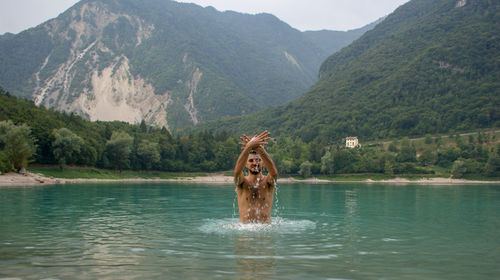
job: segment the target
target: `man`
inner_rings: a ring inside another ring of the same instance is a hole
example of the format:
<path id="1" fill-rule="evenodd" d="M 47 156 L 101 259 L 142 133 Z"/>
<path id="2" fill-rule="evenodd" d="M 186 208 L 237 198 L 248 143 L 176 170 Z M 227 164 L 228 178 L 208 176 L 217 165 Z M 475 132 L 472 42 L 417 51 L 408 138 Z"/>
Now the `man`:
<path id="1" fill-rule="evenodd" d="M 240 222 L 247 223 L 271 223 L 271 212 L 273 200 L 274 189 L 278 174 L 275 164 L 265 150 L 264 145 L 268 144 L 268 140 L 270 139 L 268 130 L 264 132 L 251 138 L 244 135 L 240 138 L 243 142 L 239 144 L 242 145 L 242 151 L 236 163 L 234 171 L 234 181 L 236 185 Z M 262 167 L 266 167 L 268 173 L 265 177 L 262 173 Z M 249 170 L 246 177 L 243 172 L 245 167 Z"/>

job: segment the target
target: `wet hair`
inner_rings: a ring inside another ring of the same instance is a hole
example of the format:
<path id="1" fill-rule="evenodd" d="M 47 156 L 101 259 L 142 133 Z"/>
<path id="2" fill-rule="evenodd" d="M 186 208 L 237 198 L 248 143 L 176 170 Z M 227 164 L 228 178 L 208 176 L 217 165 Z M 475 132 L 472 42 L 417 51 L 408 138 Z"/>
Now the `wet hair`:
<path id="1" fill-rule="evenodd" d="M 249 154 L 257 155 L 258 154 L 257 151 L 253 150 L 251 150 L 250 149 Z"/>

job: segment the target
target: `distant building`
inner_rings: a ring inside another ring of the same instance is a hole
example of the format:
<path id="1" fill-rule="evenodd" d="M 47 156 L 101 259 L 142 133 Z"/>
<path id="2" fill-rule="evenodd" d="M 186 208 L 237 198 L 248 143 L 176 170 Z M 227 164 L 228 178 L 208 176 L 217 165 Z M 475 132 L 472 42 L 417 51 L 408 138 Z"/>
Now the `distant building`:
<path id="1" fill-rule="evenodd" d="M 355 148 L 355 147 L 359 146 L 359 144 L 358 137 L 346 137 L 346 147 L 351 148 Z"/>

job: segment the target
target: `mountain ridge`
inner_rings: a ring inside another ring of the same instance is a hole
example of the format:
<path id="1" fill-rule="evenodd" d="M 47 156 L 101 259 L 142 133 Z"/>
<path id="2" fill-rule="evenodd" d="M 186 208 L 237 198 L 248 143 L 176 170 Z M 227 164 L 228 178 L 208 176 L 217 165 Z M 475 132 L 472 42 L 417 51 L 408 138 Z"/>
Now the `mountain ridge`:
<path id="1" fill-rule="evenodd" d="M 254 116 L 236 118 L 201 126 L 200 129 L 216 129 L 217 125 L 236 133 L 268 129 L 276 134 L 284 133 L 308 141 L 319 141 L 325 144 L 354 134 L 367 139 L 388 138 L 452 132 L 480 128 L 500 126 L 500 87 L 499 82 L 500 38 L 497 32 L 500 19 L 500 4 L 491 1 L 413 0 L 397 9 L 383 21 L 350 45 L 326 59 L 320 69 L 320 79 L 311 89 L 295 101 Z"/>
<path id="2" fill-rule="evenodd" d="M 234 12 L 220 12 L 211 7 L 203 8 L 197 5 L 166 1 L 152 0 L 145 3 L 137 1 L 85 0 L 79 2 L 56 18 L 16 35 L 0 36 L 0 84 L 14 95 L 34 99 L 36 104 L 76 113 L 92 120 L 121 120 L 137 123 L 144 119 L 150 125 L 164 126 L 172 130 L 225 116 L 244 115 L 266 107 L 283 104 L 296 98 L 308 89 L 317 79 L 317 72 L 321 63 L 330 53 L 326 53 L 325 46 L 318 47 L 304 34 L 269 14 L 247 15 Z"/>

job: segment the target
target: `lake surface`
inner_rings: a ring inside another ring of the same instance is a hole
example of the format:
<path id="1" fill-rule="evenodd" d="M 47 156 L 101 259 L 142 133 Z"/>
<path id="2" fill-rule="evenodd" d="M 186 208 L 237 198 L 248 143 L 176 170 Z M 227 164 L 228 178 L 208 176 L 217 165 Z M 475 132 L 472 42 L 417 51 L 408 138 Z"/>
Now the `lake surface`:
<path id="1" fill-rule="evenodd" d="M 279 187 L 275 199 L 272 225 L 242 224 L 238 222 L 234 187 L 228 185 L 170 184 L 97 184 L 12 188 L 0 188 L 0 279 L 302 279 L 500 279 L 500 185 L 429 186 L 425 185 L 349 184 L 284 184 Z"/>

